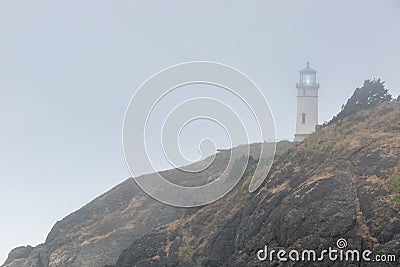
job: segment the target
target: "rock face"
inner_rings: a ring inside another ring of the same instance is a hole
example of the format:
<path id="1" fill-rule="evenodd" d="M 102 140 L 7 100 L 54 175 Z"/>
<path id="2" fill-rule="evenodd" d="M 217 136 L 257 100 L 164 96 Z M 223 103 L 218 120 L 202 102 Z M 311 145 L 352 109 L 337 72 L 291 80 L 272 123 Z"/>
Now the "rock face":
<path id="1" fill-rule="evenodd" d="M 14 249 L 3 266 L 10 267 L 19 267 L 30 266 L 34 267 L 47 266 L 100 266 L 110 263 L 114 263 L 121 251 L 135 239 L 152 229 L 170 222 L 183 215 L 183 210 L 164 205 L 149 198 L 140 190 L 132 179 L 128 179 L 108 192 L 100 196 L 79 210 L 69 215 L 55 224 L 46 239 L 45 243 L 34 248 Z"/>
<path id="2" fill-rule="evenodd" d="M 128 247 L 135 239 L 158 227 L 169 223 L 185 215 L 187 210 L 166 205 L 156 201 L 148 196 L 139 189 L 136 183 L 130 178 L 75 212 L 69 215 L 54 225 L 47 237 L 45 243 L 34 248 L 30 247 L 22 247 L 12 250 L 3 266 L 7 267 L 76 266 L 101 266 L 115 263 L 123 249 Z M 229 153 L 220 153 L 216 159 L 217 164 L 211 165 L 207 170 L 207 175 L 196 175 L 188 177 L 178 170 L 173 170 L 162 172 L 171 181 L 178 181 L 183 184 L 204 183 L 211 177 L 217 176 L 223 170 L 222 166 L 229 158 Z"/>
<path id="3" fill-rule="evenodd" d="M 187 209 L 174 208 L 155 201 L 143 193 L 132 179 L 127 180 L 55 224 L 44 243 L 36 247 L 20 247 L 11 251 L 4 267 L 120 266 L 232 266 L 314 266 L 326 265 L 335 266 L 370 266 L 375 262 L 350 262 L 336 261 L 288 263 L 279 262 L 276 258 L 260 263 L 255 254 L 267 245 L 269 249 L 302 250 L 314 249 L 318 252 L 329 247 L 336 248 L 336 241 L 340 238 L 346 239 L 348 249 L 373 250 L 373 256 L 393 254 L 400 261 L 400 102 L 394 101 L 363 110 L 323 127 L 296 146 L 288 142 L 278 143 L 278 151 L 288 151 L 279 153 L 266 180 L 256 192 L 248 193 L 248 186 L 257 161 L 252 159 L 243 179 L 231 192 L 221 199 L 204 207 Z M 218 154 L 216 161 L 204 173 L 189 176 L 178 170 L 165 171 L 164 175 L 173 182 L 183 185 L 204 184 L 218 177 L 229 159 L 229 150 Z"/>
<path id="4" fill-rule="evenodd" d="M 18 261 L 16 260 L 27 258 L 34 248 L 31 246 L 22 246 L 20 247 L 14 248 L 9 254 L 5 264 L 6 265 L 14 261 Z"/>
<path id="5" fill-rule="evenodd" d="M 255 254 L 266 245 L 271 249 L 300 250 L 313 249 L 319 252 L 330 247 L 335 248 L 338 238 L 344 238 L 347 242 L 347 248 L 373 251 L 371 258 L 378 254 L 392 254 L 396 256 L 397 263 L 389 263 L 397 267 L 400 256 L 400 102 L 394 101 L 366 109 L 324 127 L 278 157 L 262 187 L 257 191 L 251 194 L 247 192 L 248 178 L 236 186 L 233 191 L 218 201 L 201 208 L 190 215 L 182 217 L 135 240 L 119 257 L 116 266 L 271 266 L 285 265 L 276 259 L 260 263 Z M 339 266 L 375 266 L 376 262 L 357 262 L 329 261 L 325 258 L 324 263 L 300 262 L 300 266 L 320 266 L 321 264 Z M 245 175 L 250 176 L 251 167 Z"/>
<path id="6" fill-rule="evenodd" d="M 157 228 L 194 212 L 198 209 L 188 209 L 178 208 L 163 204 L 146 195 L 137 185 L 134 180 L 130 178 L 55 224 L 49 233 L 44 244 L 34 247 L 19 247 L 11 251 L 3 267 L 61 267 L 65 266 L 72 267 L 95 267 L 114 264 L 123 250 L 131 245 L 134 240 Z M 174 183 L 186 186 L 206 184 L 221 175 L 229 161 L 230 150 L 217 154 L 213 163 L 202 172 L 190 175 L 177 169 L 162 172 L 163 176 Z M 189 166 L 198 169 L 208 165 L 209 159 Z M 285 149 L 293 145 L 288 142 L 282 142 L 279 146 Z M 251 145 L 251 152 L 257 151 L 258 144 Z"/>

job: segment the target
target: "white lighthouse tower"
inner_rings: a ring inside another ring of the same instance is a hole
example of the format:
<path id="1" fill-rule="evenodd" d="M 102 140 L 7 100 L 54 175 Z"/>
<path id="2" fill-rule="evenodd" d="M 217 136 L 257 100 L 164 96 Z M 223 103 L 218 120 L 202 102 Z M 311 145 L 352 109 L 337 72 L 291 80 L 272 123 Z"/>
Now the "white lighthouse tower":
<path id="1" fill-rule="evenodd" d="M 314 132 L 316 127 L 318 123 L 318 93 L 319 85 L 316 81 L 316 71 L 311 68 L 309 62 L 307 62 L 307 66 L 302 70 L 300 72 L 300 81 L 296 84 L 297 90 L 297 109 L 296 128 L 295 137 L 294 141 L 302 141 L 305 137 Z"/>

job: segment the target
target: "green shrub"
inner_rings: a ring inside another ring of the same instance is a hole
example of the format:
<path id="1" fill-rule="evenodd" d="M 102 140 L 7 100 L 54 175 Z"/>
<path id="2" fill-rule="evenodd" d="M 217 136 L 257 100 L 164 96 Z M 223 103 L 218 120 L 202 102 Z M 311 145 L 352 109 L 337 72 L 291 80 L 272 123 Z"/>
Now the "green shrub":
<path id="1" fill-rule="evenodd" d="M 182 261 L 186 263 L 191 261 L 194 254 L 194 250 L 193 246 L 189 245 L 186 246 L 180 249 L 180 251 L 179 255 Z"/>
<path id="2" fill-rule="evenodd" d="M 394 176 L 394 177 L 391 188 L 391 199 L 392 203 L 396 208 L 400 208 L 400 173 L 399 173 Z"/>

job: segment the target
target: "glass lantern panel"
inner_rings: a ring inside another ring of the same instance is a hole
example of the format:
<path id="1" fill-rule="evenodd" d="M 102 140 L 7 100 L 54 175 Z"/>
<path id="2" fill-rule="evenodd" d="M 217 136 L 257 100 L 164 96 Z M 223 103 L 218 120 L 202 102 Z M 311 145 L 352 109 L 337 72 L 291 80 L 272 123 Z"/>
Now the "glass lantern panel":
<path id="1" fill-rule="evenodd" d="M 314 83 L 314 76 L 311 74 L 306 74 L 308 75 L 304 75 L 303 78 L 303 83 L 306 85 L 310 85 Z"/>

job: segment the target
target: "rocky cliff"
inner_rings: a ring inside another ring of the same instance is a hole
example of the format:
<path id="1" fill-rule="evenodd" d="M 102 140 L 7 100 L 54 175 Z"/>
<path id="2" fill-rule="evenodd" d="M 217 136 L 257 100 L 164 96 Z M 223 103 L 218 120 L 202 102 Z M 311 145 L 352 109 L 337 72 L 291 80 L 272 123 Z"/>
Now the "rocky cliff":
<path id="1" fill-rule="evenodd" d="M 132 266 L 278 266 L 285 264 L 276 260 L 261 262 L 256 257 L 257 251 L 267 245 L 270 249 L 312 249 L 319 251 L 331 247 L 335 248 L 338 238 L 344 238 L 347 242 L 347 248 L 373 251 L 372 255 L 385 254 L 396 255 L 397 263 L 389 263 L 397 267 L 400 256 L 400 101 L 393 101 L 364 109 L 327 125 L 278 157 L 264 183 L 259 190 L 251 194 L 246 191 L 252 169 L 250 167 L 245 174 L 249 177 L 242 182 L 229 194 L 218 201 L 200 209 L 190 216 L 185 216 L 155 230 L 135 240 L 131 246 L 122 253 L 117 262 L 117 267 Z M 310 265 L 361 266 L 376 265 L 376 262 L 330 262 L 325 260 L 323 263 L 303 262 L 298 266 Z"/>
<path id="2" fill-rule="evenodd" d="M 157 202 L 147 197 L 136 185 L 133 179 L 129 179 L 97 198 L 87 205 L 56 223 L 48 235 L 44 244 L 28 249 L 19 248 L 11 252 L 4 266 L 9 267 L 21 267 L 30 266 L 34 267 L 47 266 L 99 266 L 109 263 L 114 263 L 121 251 L 135 239 L 152 229 L 170 222 L 183 214 L 183 210 L 170 207 Z"/>
<path id="3" fill-rule="evenodd" d="M 196 211 L 197 209 L 186 209 L 173 207 L 159 202 L 146 195 L 137 185 L 134 180 L 130 178 L 55 224 L 49 233 L 44 244 L 33 247 L 29 246 L 16 248 L 11 251 L 3 267 L 62 267 L 66 266 L 77 267 L 103 266 L 115 263 L 123 250 L 131 245 L 133 241 L 145 234 L 157 228 Z M 174 183 L 186 186 L 206 184 L 221 175 L 229 161 L 230 151 L 225 151 L 217 154 L 213 163 L 202 172 L 189 175 L 185 172 L 175 169 L 162 172 L 163 176 Z M 210 160 L 206 159 L 189 167 L 197 168 L 207 166 Z M 285 150 L 293 144 L 286 142 L 281 142 L 278 146 L 278 150 Z M 254 157 L 259 146 L 255 144 L 250 147 Z"/>
<path id="4" fill-rule="evenodd" d="M 63 266 L 102 266 L 108 264 L 114 264 L 122 250 L 127 247 L 137 238 L 150 231 L 185 215 L 187 210 L 173 207 L 158 202 L 148 196 L 140 190 L 134 180 L 130 178 L 55 224 L 49 233 L 44 244 L 34 247 L 20 247 L 12 250 L 3 267 L 23 267 L 28 266 L 33 267 L 50 266 L 54 267 Z M 163 175 L 172 181 L 179 182 L 183 184 L 206 183 L 208 179 L 218 176 L 223 169 L 221 165 L 225 164 L 229 158 L 229 153 L 219 153 L 216 159 L 216 164 L 211 165 L 206 171 L 206 175 L 193 175 L 189 177 L 179 170 L 163 171 Z"/>
<path id="5" fill-rule="evenodd" d="M 272 249 L 314 249 L 318 251 L 335 246 L 338 239 L 343 237 L 347 242 L 347 248 L 373 251 L 373 255 L 392 254 L 400 258 L 400 101 L 393 101 L 374 107 L 366 108 L 327 125 L 297 145 L 286 142 L 278 144 L 278 155 L 266 180 L 256 192 L 250 194 L 247 189 L 257 159 L 252 159 L 243 179 L 231 192 L 221 199 L 204 207 L 188 209 L 180 209 L 165 205 L 150 198 L 141 191 L 131 178 L 55 224 L 44 243 L 36 247 L 20 247 L 12 250 L 4 266 L 8 267 L 75 266 L 243 266 L 277 266 L 285 264 L 276 260 L 260 262 L 255 254 L 266 245 Z M 218 153 L 216 162 L 200 175 L 189 176 L 178 170 L 171 170 L 164 173 L 171 181 L 186 185 L 203 184 L 212 180 L 222 172 L 229 157 L 229 152 Z M 324 262 L 324 265 L 337 265 L 365 266 L 373 263 Z M 299 265 L 321 265 L 310 262 Z"/>

